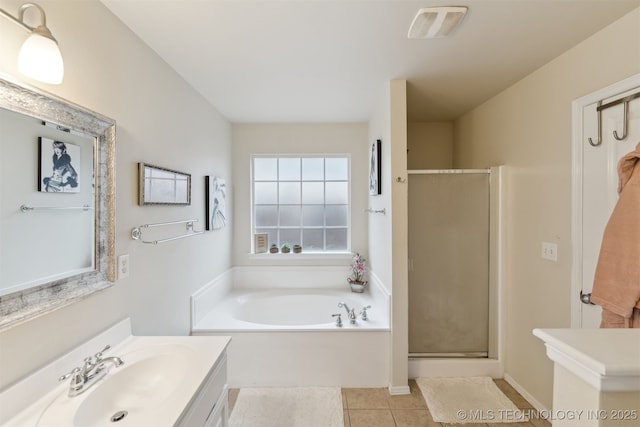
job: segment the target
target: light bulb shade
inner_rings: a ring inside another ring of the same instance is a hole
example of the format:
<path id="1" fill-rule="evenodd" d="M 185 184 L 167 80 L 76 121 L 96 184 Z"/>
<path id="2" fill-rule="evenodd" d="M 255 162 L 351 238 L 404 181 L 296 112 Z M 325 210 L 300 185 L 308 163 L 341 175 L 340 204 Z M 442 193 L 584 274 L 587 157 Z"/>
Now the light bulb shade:
<path id="1" fill-rule="evenodd" d="M 37 31 L 32 32 L 21 47 L 18 58 L 18 68 L 19 72 L 31 78 L 45 83 L 56 84 L 62 83 L 64 72 L 64 67 L 61 53 L 57 43 L 54 39 L 38 34 Z"/>

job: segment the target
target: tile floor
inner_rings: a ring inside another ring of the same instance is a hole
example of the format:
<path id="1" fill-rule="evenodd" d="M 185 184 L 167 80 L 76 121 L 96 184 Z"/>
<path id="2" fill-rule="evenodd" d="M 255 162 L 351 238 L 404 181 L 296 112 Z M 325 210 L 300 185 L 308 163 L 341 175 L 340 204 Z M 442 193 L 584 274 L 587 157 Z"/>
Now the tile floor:
<path id="1" fill-rule="evenodd" d="M 409 380 L 411 395 L 390 396 L 386 388 L 343 388 L 342 393 L 344 420 L 344 427 L 485 427 L 550 427 L 551 425 L 547 420 L 535 419 L 528 422 L 512 423 L 490 423 L 452 424 L 440 423 L 433 421 L 421 392 L 415 381 Z M 514 403 L 520 409 L 534 409 L 527 401 L 504 380 L 498 379 L 494 382 Z M 239 391 L 238 389 L 231 389 L 229 393 L 230 408 L 232 412 Z"/>

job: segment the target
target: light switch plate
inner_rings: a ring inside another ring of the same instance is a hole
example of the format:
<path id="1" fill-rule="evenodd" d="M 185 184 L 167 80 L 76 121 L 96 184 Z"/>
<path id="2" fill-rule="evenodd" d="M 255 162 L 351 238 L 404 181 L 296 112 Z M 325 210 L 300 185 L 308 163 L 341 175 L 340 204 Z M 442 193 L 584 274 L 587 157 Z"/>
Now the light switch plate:
<path id="1" fill-rule="evenodd" d="M 129 276 L 130 263 L 129 262 L 129 254 L 124 254 L 126 255 L 121 255 L 117 257 L 118 265 L 118 280 L 125 278 Z"/>
<path id="2" fill-rule="evenodd" d="M 542 258 L 547 260 L 556 262 L 558 258 L 558 245 L 555 243 L 546 242 L 542 242 Z"/>

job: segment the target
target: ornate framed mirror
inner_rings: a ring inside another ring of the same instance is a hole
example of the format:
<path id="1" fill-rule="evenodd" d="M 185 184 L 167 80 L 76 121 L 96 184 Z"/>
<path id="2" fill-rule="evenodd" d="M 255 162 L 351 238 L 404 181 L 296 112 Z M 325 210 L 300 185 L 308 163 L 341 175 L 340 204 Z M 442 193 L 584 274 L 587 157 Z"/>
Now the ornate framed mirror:
<path id="1" fill-rule="evenodd" d="M 3 180 L 28 181 L 28 186 L 3 187 L 1 208 L 3 240 L 0 249 L 6 255 L 25 248 L 43 248 L 55 260 L 82 259 L 79 269 L 60 262 L 59 271 L 46 270 L 38 277 L 15 278 L 20 269 L 33 271 L 42 264 L 57 264 L 46 260 L 47 256 L 32 256 L 33 251 L 27 251 L 15 263 L 17 273 L 0 273 L 0 331 L 72 303 L 113 285 L 115 272 L 115 121 L 55 96 L 0 75 L 0 113 L 9 115 L 8 122 L 27 121 L 35 122 L 36 132 L 42 137 L 34 137 L 33 129 L 21 135 L 21 129 L 13 130 L 8 138 L 1 133 L 11 126 L 0 126 L 0 142 L 3 153 L 11 153 L 22 144 L 32 151 L 37 150 L 38 158 L 21 162 L 18 154 L 5 154 L 15 163 L 20 163 L 22 176 L 5 176 L 11 167 L 3 167 L 0 171 Z M 77 153 L 76 162 L 83 162 L 71 172 L 56 174 L 56 158 L 61 158 L 57 139 L 65 140 L 70 153 Z M 55 234 L 48 234 L 47 229 L 62 228 L 59 224 L 67 224 L 66 236 L 75 236 L 78 243 L 69 244 Z M 74 200 L 84 194 L 83 206 L 72 206 Z M 60 212 L 74 211 L 72 219 Z M 11 234 L 9 229 L 21 229 L 21 233 Z M 52 219 L 57 221 L 54 226 L 44 224 Z M 27 204 L 17 203 L 17 199 L 31 201 Z M 50 152 L 53 152 L 53 172 Z M 46 170 L 50 176 L 42 177 Z"/>

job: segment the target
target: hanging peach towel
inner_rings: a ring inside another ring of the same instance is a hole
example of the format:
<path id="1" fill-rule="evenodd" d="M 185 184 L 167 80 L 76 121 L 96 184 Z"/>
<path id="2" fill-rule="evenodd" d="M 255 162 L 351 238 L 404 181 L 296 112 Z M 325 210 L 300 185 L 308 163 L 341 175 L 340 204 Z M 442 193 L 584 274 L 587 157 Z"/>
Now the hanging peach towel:
<path id="1" fill-rule="evenodd" d="M 635 150 L 622 157 L 618 164 L 619 185 L 618 186 L 619 198 L 604 232 L 598 261 L 595 273 L 591 301 L 601 306 L 603 310 L 600 328 L 624 328 L 633 327 L 640 328 L 640 142 Z"/>

